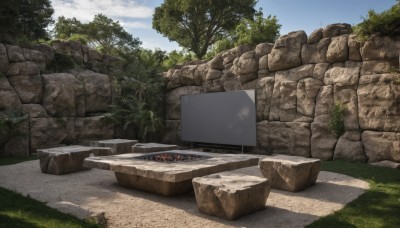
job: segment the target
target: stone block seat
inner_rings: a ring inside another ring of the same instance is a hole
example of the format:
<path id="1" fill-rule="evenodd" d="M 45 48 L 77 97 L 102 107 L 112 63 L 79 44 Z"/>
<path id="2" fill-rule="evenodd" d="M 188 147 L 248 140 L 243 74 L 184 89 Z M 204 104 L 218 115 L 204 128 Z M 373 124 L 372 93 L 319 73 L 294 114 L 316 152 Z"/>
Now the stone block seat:
<path id="1" fill-rule="evenodd" d="M 137 143 L 131 147 L 132 151 L 132 153 L 143 153 L 158 152 L 162 151 L 173 150 L 178 149 L 178 146 L 176 145 L 165 144 L 153 143 Z"/>
<path id="2" fill-rule="evenodd" d="M 58 175 L 70 173 L 89 169 L 83 167 L 84 158 L 88 158 L 92 154 L 96 156 L 106 155 L 110 154 L 110 148 L 104 148 L 92 147 L 75 145 L 73 146 L 66 146 L 46 149 L 42 149 L 36 150 L 40 161 L 40 167 L 42 172 L 45 173 Z"/>
<path id="3" fill-rule="evenodd" d="M 138 140 L 120 139 L 107 139 L 109 140 L 92 141 L 90 144 L 90 146 L 97 147 L 108 147 L 111 149 L 111 153 L 110 155 L 122 154 L 127 153 L 131 153 L 131 147 L 137 143 L 138 143 Z"/>
<path id="4" fill-rule="evenodd" d="M 194 178 L 192 182 L 195 194 L 198 209 L 203 213 L 206 214 L 219 217 L 230 220 L 235 220 L 242 216 L 265 208 L 267 199 L 269 195 L 270 191 L 269 181 L 265 178 L 230 172 L 223 172 L 201 177 Z"/>
<path id="5" fill-rule="evenodd" d="M 170 151 L 136 154 L 133 153 L 100 157 L 90 157 L 85 159 L 84 166 L 90 168 L 95 168 L 107 170 L 114 172 L 119 185 L 129 188 L 137 189 L 154 193 L 165 196 L 172 196 L 182 194 L 192 190 L 192 178 L 205 176 L 210 174 L 233 170 L 241 168 L 253 166 L 258 164 L 259 158 L 255 156 L 248 155 L 226 154 L 218 154 L 179 150 L 170 150 Z M 166 160 L 163 158 L 174 158 Z"/>
<path id="6" fill-rule="evenodd" d="M 320 170 L 321 162 L 319 159 L 307 158 L 295 156 L 279 155 L 271 156 L 259 161 L 259 165 L 261 172 L 270 182 L 271 188 L 287 191 L 294 192 L 300 191 L 310 186 L 314 185 L 317 179 Z"/>

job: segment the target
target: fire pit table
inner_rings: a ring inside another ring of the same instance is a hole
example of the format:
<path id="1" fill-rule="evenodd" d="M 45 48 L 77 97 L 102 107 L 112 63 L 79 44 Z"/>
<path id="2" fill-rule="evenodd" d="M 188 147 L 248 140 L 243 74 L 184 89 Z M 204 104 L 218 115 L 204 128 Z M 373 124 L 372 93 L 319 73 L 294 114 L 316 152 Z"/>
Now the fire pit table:
<path id="1" fill-rule="evenodd" d="M 141 154 L 124 154 L 112 156 L 86 158 L 83 165 L 88 168 L 95 168 L 113 171 L 115 173 L 117 181 L 121 186 L 147 191 L 166 196 L 171 196 L 181 194 L 192 190 L 192 179 L 196 177 L 206 176 L 207 175 L 257 165 L 259 160 L 257 156 L 238 154 L 219 154 L 178 150 L 171 150 L 169 151 Z"/>

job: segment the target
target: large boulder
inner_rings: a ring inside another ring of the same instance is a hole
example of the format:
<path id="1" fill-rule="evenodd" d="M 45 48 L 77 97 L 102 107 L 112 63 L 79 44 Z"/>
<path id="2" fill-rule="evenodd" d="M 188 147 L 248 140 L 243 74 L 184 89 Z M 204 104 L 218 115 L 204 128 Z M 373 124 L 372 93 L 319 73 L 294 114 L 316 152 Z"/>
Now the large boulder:
<path id="1" fill-rule="evenodd" d="M 315 116 L 325 115 L 329 115 L 331 111 L 334 104 L 333 91 L 333 86 L 331 85 L 327 85 L 329 86 L 322 86 L 319 91 L 316 99 Z"/>
<path id="2" fill-rule="evenodd" d="M 349 60 L 358 61 L 362 61 L 361 53 L 360 50 L 362 43 L 362 42 L 357 40 L 357 35 L 355 34 L 350 34 L 348 38 L 349 56 Z"/>
<path id="3" fill-rule="evenodd" d="M 34 62 L 26 61 L 27 62 L 10 63 L 8 68 L 7 75 L 8 76 L 29 75 L 38 75 L 40 72 L 39 68 L 37 66 Z"/>
<path id="4" fill-rule="evenodd" d="M 326 71 L 327 71 L 330 64 L 328 63 L 317 63 L 314 68 L 313 75 L 314 78 L 322 81 L 324 80 L 324 78 Z"/>
<path id="5" fill-rule="evenodd" d="M 255 49 L 255 53 L 257 54 L 259 58 L 263 56 L 268 55 L 272 50 L 274 46 L 274 44 L 272 43 L 261 43 L 257 45 Z"/>
<path id="6" fill-rule="evenodd" d="M 263 121 L 257 122 L 256 126 L 257 136 L 257 141 L 258 147 L 263 148 L 261 149 L 271 150 L 270 132 L 269 123 L 266 119 L 265 121 Z"/>
<path id="7" fill-rule="evenodd" d="M 3 150 L 3 155 L 22 156 L 29 156 L 29 120 L 25 120 L 18 124 L 19 125 L 15 128 L 17 129 L 12 129 L 12 132 L 18 132 L 15 134 L 16 133 L 12 133 L 9 136 L 8 141 L 3 145 L 5 146 L 1 149 Z"/>
<path id="8" fill-rule="evenodd" d="M 348 35 L 340 35 L 342 36 L 333 37 L 327 51 L 326 58 L 327 62 L 332 63 L 340 62 L 344 62 L 348 60 L 349 56 L 348 37 Z"/>
<path id="9" fill-rule="evenodd" d="M 213 80 L 221 78 L 222 74 L 222 71 L 221 70 L 213 69 L 208 69 L 206 77 L 207 82 L 208 81 Z"/>
<path id="10" fill-rule="evenodd" d="M 30 118 L 30 151 L 35 153 L 37 149 L 42 148 L 47 148 L 61 144 L 72 138 L 70 129 L 73 129 L 74 123 L 74 118 Z"/>
<path id="11" fill-rule="evenodd" d="M 103 74 L 97 73 L 88 70 L 84 70 L 86 71 L 80 72 L 77 76 L 83 83 L 85 94 L 85 113 L 98 112 L 105 112 L 109 110 L 112 103 L 112 89 L 111 82 L 109 76 Z"/>
<path id="12" fill-rule="evenodd" d="M 296 31 L 282 36 L 276 40 L 275 45 L 270 54 L 268 54 L 268 65 L 270 71 L 276 71 L 288 69 L 302 65 L 301 55 L 301 51 L 302 45 L 307 42 L 307 34 L 303 31 Z"/>
<path id="13" fill-rule="evenodd" d="M 307 43 L 308 44 L 313 44 L 318 43 L 322 38 L 323 34 L 323 30 L 324 29 L 320 28 L 315 30 L 308 36 Z"/>
<path id="14" fill-rule="evenodd" d="M 300 191 L 310 186 L 314 185 L 317 179 L 318 175 L 320 171 L 321 161 L 317 159 L 306 158 L 295 156 L 278 155 L 276 156 L 267 157 L 260 161 L 259 165 L 262 175 L 267 178 L 270 182 L 271 188 L 294 192 Z"/>
<path id="15" fill-rule="evenodd" d="M 45 72 L 44 71 L 46 67 L 46 59 L 42 52 L 35 50 L 24 48 L 23 50 L 23 54 L 26 61 L 30 61 L 35 63 L 37 65 L 41 72 Z"/>
<path id="16" fill-rule="evenodd" d="M 388 160 L 396 162 L 400 162 L 400 133 L 390 132 L 384 132 L 364 131 L 362 134 L 362 143 L 364 147 L 366 154 L 368 158 L 368 162 L 377 162 L 385 160 Z"/>
<path id="17" fill-rule="evenodd" d="M 207 73 L 209 68 L 208 69 L 208 64 L 199 64 L 201 65 L 197 65 L 197 67 L 194 73 L 194 77 L 195 83 L 198 87 L 199 86 L 206 80 Z"/>
<path id="18" fill-rule="evenodd" d="M 33 48 L 41 52 L 44 56 L 46 60 L 46 64 L 50 64 L 54 59 L 55 58 L 55 54 L 54 50 L 51 45 L 45 44 L 37 44 L 33 45 Z"/>
<path id="19" fill-rule="evenodd" d="M 181 77 L 181 70 L 179 69 L 170 69 L 167 74 L 168 83 L 167 85 L 167 89 L 170 90 L 174 89 L 178 87 L 182 86 Z"/>
<path id="20" fill-rule="evenodd" d="M 358 113 L 358 105 L 357 92 L 355 87 L 343 87 L 335 85 L 334 88 L 334 100 L 336 104 L 340 104 L 344 105 L 345 108 L 343 112 L 343 119 L 344 125 L 346 130 L 350 131 L 351 130 L 358 130 L 359 128 Z"/>
<path id="21" fill-rule="evenodd" d="M 81 45 L 78 41 L 61 41 L 57 40 L 52 42 L 53 48 L 54 48 L 56 52 L 60 52 L 65 54 L 72 55 L 76 62 L 79 63 L 83 63 L 84 58 Z"/>
<path id="22" fill-rule="evenodd" d="M 397 58 L 399 57 L 400 43 L 400 36 L 394 37 L 384 37 L 372 36 L 366 41 L 364 45 L 361 49 L 361 55 L 363 60 L 381 60 L 386 59 Z"/>
<path id="23" fill-rule="evenodd" d="M 257 85 L 256 89 L 257 95 L 257 120 L 259 121 L 263 120 L 268 119 L 271 105 L 272 94 L 274 85 L 274 77 L 264 77 L 257 81 Z"/>
<path id="24" fill-rule="evenodd" d="M 314 44 L 303 44 L 301 52 L 302 64 L 317 63 L 325 63 L 326 61 L 326 56 L 329 44 L 330 44 L 330 40 L 329 38 L 325 38 Z"/>
<path id="25" fill-rule="evenodd" d="M 49 115 L 57 117 L 66 117 L 85 116 L 85 98 L 84 87 L 81 81 L 77 79 L 74 75 L 66 73 L 57 73 L 53 74 L 47 74 L 41 75 L 44 83 L 44 88 L 43 105 Z"/>
<path id="26" fill-rule="evenodd" d="M 197 208 L 203 213 L 223 218 L 230 220 L 234 220 L 242 216 L 265 208 L 267 199 L 270 191 L 269 181 L 265 178 L 229 172 L 224 172 L 206 176 L 194 178 L 192 182 L 196 198 Z"/>
<path id="27" fill-rule="evenodd" d="M 256 79 L 258 75 L 257 73 L 258 69 L 258 58 L 256 54 L 256 52 L 252 51 L 242 54 L 241 56 L 238 60 L 234 62 L 234 66 L 236 74 L 238 74 L 240 82 L 243 84 L 249 81 Z"/>
<path id="28" fill-rule="evenodd" d="M 33 76 L 15 76 L 9 77 L 9 80 L 12 85 L 18 94 L 23 104 L 34 103 L 39 103 L 42 101 L 43 93 L 43 84 L 40 75 L 35 75 Z"/>
<path id="29" fill-rule="evenodd" d="M 350 24 L 342 23 L 338 23 L 334 24 L 331 24 L 325 27 L 323 30 L 322 34 L 323 38 L 330 38 L 346 34 L 350 34 L 352 30 L 351 31 L 351 26 Z"/>
<path id="30" fill-rule="evenodd" d="M 351 132 L 347 132 L 339 138 L 337 144 L 335 148 L 333 159 L 336 160 L 342 160 L 355 161 L 364 162 L 366 161 L 366 157 L 364 151 L 361 141 L 361 133 L 358 131 L 349 131 Z"/>
<path id="31" fill-rule="evenodd" d="M 379 60 L 363 61 L 362 63 L 360 75 L 378 74 L 389 73 L 395 69 L 399 69 L 399 58 L 395 58 L 391 59 Z"/>
<path id="32" fill-rule="evenodd" d="M 25 61 L 25 57 L 24 59 L 22 48 L 18 47 L 20 46 L 6 45 L 7 50 L 8 54 L 8 58 L 10 63 L 23 62 Z"/>
<path id="33" fill-rule="evenodd" d="M 353 86 L 357 85 L 359 78 L 360 72 L 360 68 L 358 67 L 350 67 L 346 68 L 342 67 L 334 67 L 330 69 L 325 73 L 324 82 L 326 85 L 330 85 L 335 84 L 341 86 Z"/>
<path id="34" fill-rule="evenodd" d="M 89 141 L 103 139 L 109 139 L 113 138 L 114 134 L 114 124 L 108 122 L 104 120 L 104 116 L 92 116 L 94 117 L 75 118 L 74 128 L 73 133 L 73 137 L 76 141 L 86 143 Z"/>
<path id="35" fill-rule="evenodd" d="M 189 86 L 194 85 L 196 84 L 195 77 L 195 72 L 197 68 L 197 65 L 185 65 L 187 66 L 183 66 L 181 70 L 181 81 L 183 85 Z"/>
<path id="36" fill-rule="evenodd" d="M 7 50 L 5 46 L 4 45 L 0 43 L 0 73 L 2 74 L 6 74 L 8 70 L 9 61 L 8 60 Z"/>
<path id="37" fill-rule="evenodd" d="M 400 103 L 400 85 L 398 82 L 398 74 L 381 74 L 379 75 L 365 75 L 361 76 L 357 92 L 358 98 L 359 122 L 361 129 L 365 130 L 388 131 L 400 131 L 400 111 L 399 107 Z"/>
<path id="38" fill-rule="evenodd" d="M 9 82 L 6 77 L 0 77 L 0 111 L 7 110 L 20 110 L 21 108 L 21 101 L 18 95 L 15 90 Z"/>
<path id="39" fill-rule="evenodd" d="M 322 84 L 323 83 L 319 80 L 312 78 L 306 78 L 300 80 L 297 85 L 297 113 L 298 113 L 305 116 L 313 117 L 316 103 L 316 95 L 317 97 L 319 91 Z"/>
<path id="40" fill-rule="evenodd" d="M 222 54 L 218 54 L 218 55 L 208 62 L 210 70 L 211 69 L 223 70 L 224 69 L 224 65 L 223 63 L 224 61 L 222 57 Z"/>
<path id="41" fill-rule="evenodd" d="M 293 111 L 296 112 L 296 106 L 295 102 L 296 96 L 295 90 L 291 97 L 284 98 L 286 97 L 282 97 L 281 90 L 285 93 L 292 93 L 292 91 L 288 90 L 290 86 L 296 88 L 297 86 L 297 81 L 307 77 L 312 77 L 314 68 L 314 64 L 305 65 L 289 70 L 283 71 L 279 71 L 275 73 L 275 79 L 273 91 L 272 96 L 270 112 L 269 116 L 269 120 L 272 121 L 280 120 L 281 112 L 285 117 L 287 121 L 293 121 Z M 285 102 L 290 99 L 291 104 L 284 104 L 283 103 L 281 107 L 281 102 Z M 286 111 L 280 110 L 282 106 Z M 287 112 L 290 112 L 288 117 Z M 284 85 L 281 84 L 286 81 Z M 294 86 L 293 82 L 296 84 Z"/>
<path id="42" fill-rule="evenodd" d="M 165 97 L 166 109 L 166 120 L 179 120 L 180 118 L 180 114 L 181 106 L 180 108 L 181 102 L 181 97 L 182 95 L 191 94 L 195 94 L 200 93 L 201 89 L 201 87 L 193 86 L 187 86 L 185 87 L 181 87 L 168 92 Z"/>
<path id="43" fill-rule="evenodd" d="M 42 105 L 38 104 L 23 104 L 22 107 L 22 113 L 23 115 L 27 115 L 31 118 L 47 118 L 48 116 L 45 110 Z"/>
<path id="44" fill-rule="evenodd" d="M 296 92 L 297 84 L 295 81 L 286 81 L 286 80 L 281 82 L 280 93 L 280 98 L 279 115 L 280 121 L 287 122 L 293 121 L 296 117 L 297 103 L 297 96 Z"/>
<path id="45" fill-rule="evenodd" d="M 316 117 L 311 125 L 311 157 L 320 159 L 325 160 L 331 160 L 333 156 L 335 147 L 337 140 L 336 136 L 333 132 L 329 127 L 329 115 L 321 115 Z"/>
<path id="46" fill-rule="evenodd" d="M 88 61 L 102 61 L 102 56 L 97 50 L 89 49 L 88 52 Z"/>
<path id="47" fill-rule="evenodd" d="M 310 128 L 310 123 L 294 122 L 286 122 L 288 123 L 280 122 L 269 122 L 270 140 L 273 153 L 282 154 L 293 155 L 297 156 L 310 157 L 310 139 L 311 135 Z"/>

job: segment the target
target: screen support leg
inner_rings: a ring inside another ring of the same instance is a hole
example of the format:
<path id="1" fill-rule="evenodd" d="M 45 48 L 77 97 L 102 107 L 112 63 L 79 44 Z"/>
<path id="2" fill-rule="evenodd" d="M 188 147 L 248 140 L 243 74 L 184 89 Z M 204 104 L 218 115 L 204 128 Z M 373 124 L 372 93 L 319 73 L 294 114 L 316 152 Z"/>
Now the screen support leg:
<path id="1" fill-rule="evenodd" d="M 244 152 L 244 146 L 242 144 L 242 155 Z"/>

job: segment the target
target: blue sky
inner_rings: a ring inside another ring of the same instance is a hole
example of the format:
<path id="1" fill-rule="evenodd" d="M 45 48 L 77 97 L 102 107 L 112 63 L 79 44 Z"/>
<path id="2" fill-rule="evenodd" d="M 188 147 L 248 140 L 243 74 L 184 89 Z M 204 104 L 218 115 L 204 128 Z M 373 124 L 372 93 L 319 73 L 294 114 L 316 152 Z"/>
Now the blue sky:
<path id="1" fill-rule="evenodd" d="M 333 23 L 348 23 L 353 25 L 362 21 L 362 16 L 366 16 L 369 9 L 372 9 L 378 12 L 388 9 L 397 2 L 394 0 L 259 0 L 256 9 L 262 7 L 265 17 L 271 14 L 276 16 L 282 26 L 281 31 L 281 36 L 292 31 L 303 30 L 308 34 L 317 29 Z M 154 8 L 162 4 L 164 0 L 52 0 L 52 4 L 55 11 L 55 18 L 62 15 L 66 17 L 75 17 L 80 20 L 86 22 L 92 20 L 95 14 L 102 13 L 115 20 L 119 21 L 123 27 L 135 37 L 137 37 L 143 42 L 142 46 L 146 48 L 153 49 L 157 47 L 163 50 L 169 51 L 180 48 L 175 42 L 171 42 L 166 38 L 152 29 L 152 16 Z"/>

